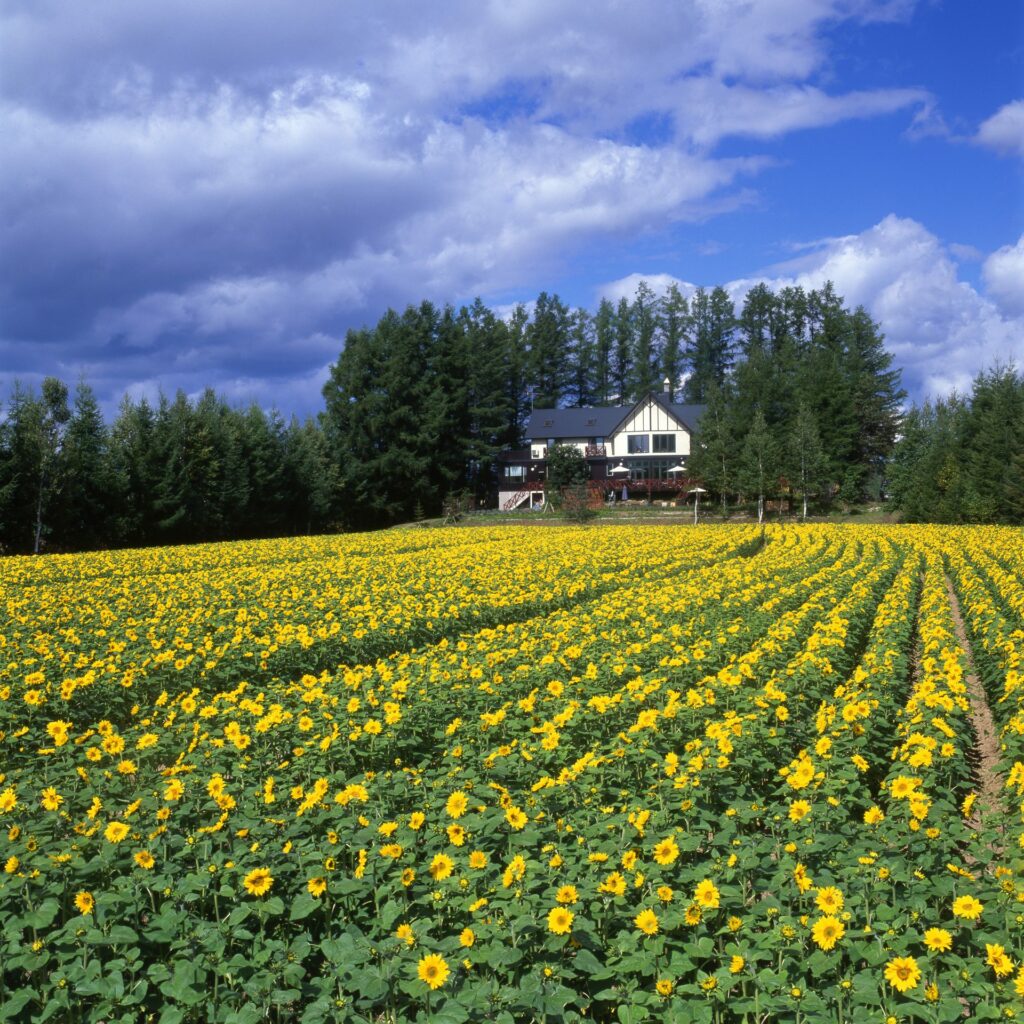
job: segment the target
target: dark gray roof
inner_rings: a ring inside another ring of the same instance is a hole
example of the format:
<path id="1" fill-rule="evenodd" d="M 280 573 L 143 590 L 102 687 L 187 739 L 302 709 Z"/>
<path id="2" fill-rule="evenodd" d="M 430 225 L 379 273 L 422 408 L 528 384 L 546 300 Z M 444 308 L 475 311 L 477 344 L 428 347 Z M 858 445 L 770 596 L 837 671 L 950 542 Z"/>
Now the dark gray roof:
<path id="1" fill-rule="evenodd" d="M 626 420 L 637 407 L 646 401 L 646 397 L 634 404 L 619 406 L 604 406 L 585 408 L 533 409 L 524 431 L 527 438 L 538 440 L 593 436 L 608 437 Z M 662 393 L 652 393 L 650 397 L 672 414 L 693 434 L 697 432 L 700 418 L 707 406 L 670 403 Z"/>

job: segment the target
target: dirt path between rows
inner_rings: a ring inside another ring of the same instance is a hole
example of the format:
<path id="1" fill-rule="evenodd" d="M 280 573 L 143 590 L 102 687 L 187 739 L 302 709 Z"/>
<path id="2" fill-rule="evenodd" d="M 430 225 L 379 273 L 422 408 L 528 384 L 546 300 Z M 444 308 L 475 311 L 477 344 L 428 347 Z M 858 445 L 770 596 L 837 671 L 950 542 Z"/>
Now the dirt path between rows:
<path id="1" fill-rule="evenodd" d="M 1005 782 L 999 770 L 1000 754 L 999 734 L 991 712 L 984 687 L 976 672 L 972 648 L 966 632 L 957 596 L 950 579 L 946 575 L 946 585 L 956 637 L 967 658 L 968 666 L 965 680 L 970 704 L 970 716 L 975 736 L 977 799 L 968 825 L 979 831 L 984 826 L 994 826 L 1002 839 L 1005 825 L 1003 798 Z"/>

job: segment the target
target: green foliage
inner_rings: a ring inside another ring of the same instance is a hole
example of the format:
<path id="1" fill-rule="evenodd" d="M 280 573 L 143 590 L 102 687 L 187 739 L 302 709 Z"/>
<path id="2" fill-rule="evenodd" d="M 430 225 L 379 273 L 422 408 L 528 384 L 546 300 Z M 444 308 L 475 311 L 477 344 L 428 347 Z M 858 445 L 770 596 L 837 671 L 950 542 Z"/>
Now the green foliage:
<path id="1" fill-rule="evenodd" d="M 589 475 L 589 471 L 585 458 L 576 446 L 567 444 L 550 447 L 547 456 L 547 492 L 549 501 L 558 508 L 562 505 L 566 489 L 577 487 L 585 487 Z"/>
<path id="2" fill-rule="evenodd" d="M 1018 523 L 1024 521 L 1024 377 L 1013 368 L 996 367 L 977 376 L 969 398 L 956 396 L 911 409 L 904 419 L 901 439 L 895 450 L 889 474 L 892 501 L 909 521 Z"/>
<path id="3" fill-rule="evenodd" d="M 757 496 L 758 505 L 758 522 L 763 521 L 765 497 L 774 491 L 777 480 L 778 452 L 774 439 L 769 431 L 762 411 L 758 408 L 755 412 L 750 428 L 744 439 L 738 466 L 738 485 L 741 491 Z"/>

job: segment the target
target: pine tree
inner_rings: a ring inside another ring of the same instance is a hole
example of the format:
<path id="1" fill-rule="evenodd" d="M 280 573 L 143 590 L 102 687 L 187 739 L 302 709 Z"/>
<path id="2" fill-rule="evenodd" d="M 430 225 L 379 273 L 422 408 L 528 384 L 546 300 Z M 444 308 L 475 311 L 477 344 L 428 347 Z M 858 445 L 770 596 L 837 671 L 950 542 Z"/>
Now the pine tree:
<path id="1" fill-rule="evenodd" d="M 43 475 L 46 413 L 43 401 L 15 381 L 2 426 L 0 453 L 0 548 L 6 551 L 26 552 L 34 550 L 36 511 L 41 491 L 47 493 Z"/>
<path id="2" fill-rule="evenodd" d="M 736 322 L 734 308 L 731 300 L 723 288 L 715 287 L 709 295 L 702 287 L 698 289 L 691 302 L 692 333 L 686 355 L 689 372 L 685 387 L 685 401 L 700 404 L 706 402 L 711 384 L 723 385 L 730 369 L 733 351 L 733 336 Z"/>
<path id="3" fill-rule="evenodd" d="M 785 471 L 793 488 L 800 494 L 802 503 L 802 519 L 807 520 L 808 494 L 817 492 L 821 485 L 825 462 L 817 424 L 808 404 L 801 402 L 787 440 L 786 451 L 787 460 Z"/>
<path id="4" fill-rule="evenodd" d="M 424 504 L 432 508 L 449 494 L 465 489 L 469 467 L 475 448 L 474 427 L 472 414 L 473 360 L 463 322 L 457 318 L 451 306 L 445 306 L 433 327 L 423 338 L 429 352 L 428 361 L 429 390 L 424 405 L 414 413 L 421 425 L 420 434 L 411 439 L 416 451 L 427 462 L 430 493 Z M 415 501 L 411 500 L 402 507 L 402 518 L 411 519 Z"/>
<path id="5" fill-rule="evenodd" d="M 503 387 L 505 398 L 506 419 L 499 436 L 499 442 L 503 448 L 518 449 L 523 444 L 525 426 L 532 409 L 533 391 L 529 376 L 529 354 L 527 350 L 526 333 L 529 317 L 524 305 L 520 303 L 515 306 L 506 326 L 505 334 L 506 344 L 502 352 Z"/>
<path id="6" fill-rule="evenodd" d="M 908 521 L 925 521 L 945 523 L 965 522 L 966 480 L 961 468 L 964 461 L 966 425 L 969 412 L 968 403 L 955 393 L 949 397 L 910 410 L 904 418 L 901 438 L 896 447 L 888 470 L 892 503 Z"/>
<path id="7" fill-rule="evenodd" d="M 966 418 L 964 459 L 968 476 L 968 514 L 972 520 L 987 522 L 1007 521 L 1012 518 L 1006 498 L 1014 461 L 1024 447 L 1024 379 L 1013 367 L 997 366 L 979 374 L 973 383 L 969 412 Z"/>
<path id="8" fill-rule="evenodd" d="M 850 314 L 846 312 L 844 375 L 847 380 L 854 426 L 850 459 L 860 468 L 863 479 L 881 481 L 887 460 L 892 452 L 900 420 L 902 403 L 907 394 L 900 385 L 900 370 L 892 369 L 893 355 L 884 350 L 884 337 L 862 306 Z"/>
<path id="9" fill-rule="evenodd" d="M 623 296 L 618 303 L 613 324 L 613 341 L 611 382 L 616 403 L 622 405 L 628 404 L 633 398 L 630 388 L 632 380 L 634 349 L 634 326 L 632 320 L 632 309 L 628 300 Z"/>
<path id="10" fill-rule="evenodd" d="M 285 481 L 286 521 L 289 534 L 309 534 L 324 530 L 331 522 L 333 508 L 337 498 L 337 471 L 331 456 L 324 431 L 312 419 L 300 424 L 294 416 L 285 431 L 283 476 Z"/>
<path id="11" fill-rule="evenodd" d="M 616 333 L 616 315 L 615 308 L 607 298 L 601 298 L 594 320 L 595 400 L 597 405 L 607 405 L 611 403 L 613 385 L 612 380 L 612 362 Z"/>
<path id="12" fill-rule="evenodd" d="M 569 406 L 582 407 L 594 405 L 597 400 L 595 335 L 593 319 L 585 309 L 577 308 L 571 316 L 571 371 L 569 387 L 566 396 Z"/>
<path id="13" fill-rule="evenodd" d="M 114 485 L 109 446 L 109 435 L 93 390 L 81 379 L 76 388 L 74 407 L 65 431 L 60 461 L 61 499 L 53 514 L 53 536 L 58 545 L 65 550 L 82 550 L 109 544 L 114 539 L 112 529 Z"/>
<path id="14" fill-rule="evenodd" d="M 561 405 L 569 389 L 570 373 L 570 319 L 569 310 L 556 295 L 549 296 L 546 292 L 541 292 L 536 301 L 532 319 L 526 330 L 526 337 L 529 353 L 530 375 L 535 388 L 534 406 L 538 408 L 553 408 Z"/>
<path id="15" fill-rule="evenodd" d="M 729 494 L 735 490 L 737 472 L 738 448 L 729 411 L 728 383 L 723 389 L 713 383 L 707 394 L 707 405 L 700 422 L 687 465 L 689 476 L 700 481 L 717 494 L 721 502 L 723 517 L 726 513 Z"/>
<path id="16" fill-rule="evenodd" d="M 71 414 L 68 405 L 68 387 L 57 378 L 48 377 L 43 380 L 41 398 L 36 406 L 37 415 L 30 420 L 35 436 L 30 441 L 38 453 L 38 459 L 35 492 L 35 515 L 33 537 L 33 553 L 40 553 L 47 521 L 52 512 L 52 502 L 60 490 L 60 463 L 64 433 Z"/>
<path id="17" fill-rule="evenodd" d="M 738 481 L 741 491 L 757 494 L 758 522 L 762 524 L 764 517 L 765 496 L 774 489 L 773 484 L 777 474 L 777 445 L 769 430 L 763 414 L 759 408 L 755 413 L 748 432 L 744 439 L 740 455 Z"/>
<path id="18" fill-rule="evenodd" d="M 113 533 L 119 543 L 137 546 L 156 542 L 158 515 L 155 505 L 157 486 L 161 471 L 160 454 L 156 433 L 156 413 L 144 397 L 137 405 L 125 395 L 110 433 L 110 448 L 114 511 Z"/>
<path id="19" fill-rule="evenodd" d="M 660 320 L 660 329 L 663 340 L 661 355 L 661 379 L 668 379 L 670 400 L 675 401 L 680 396 L 685 366 L 685 352 L 690 324 L 689 306 L 686 298 L 680 291 L 678 285 L 672 283 L 661 301 L 659 310 Z"/>
<path id="20" fill-rule="evenodd" d="M 459 323 L 464 338 L 469 366 L 467 399 L 469 434 L 465 453 L 467 458 L 466 483 L 480 500 L 484 499 L 495 482 L 492 477 L 494 458 L 505 442 L 505 431 L 512 411 L 507 384 L 513 357 L 508 325 L 499 319 L 477 298 L 471 308 L 460 310 Z"/>
<path id="21" fill-rule="evenodd" d="M 637 288 L 630 310 L 634 341 L 634 347 L 629 389 L 632 399 L 638 400 L 655 390 L 660 391 L 659 372 L 660 355 L 657 344 L 658 316 L 657 297 L 645 281 L 641 281 Z"/>

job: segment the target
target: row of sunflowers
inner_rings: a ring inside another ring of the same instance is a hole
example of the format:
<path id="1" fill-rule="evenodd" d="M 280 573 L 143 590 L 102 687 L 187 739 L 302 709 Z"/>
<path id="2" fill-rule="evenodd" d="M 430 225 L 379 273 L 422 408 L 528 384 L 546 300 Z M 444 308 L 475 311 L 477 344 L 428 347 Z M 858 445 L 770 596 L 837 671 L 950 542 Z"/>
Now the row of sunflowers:
<path id="1" fill-rule="evenodd" d="M 189 1021 L 799 1021 L 1004 1019 L 1024 1012 L 1024 820 L 1015 804 L 1024 793 L 1022 538 L 1008 529 L 819 526 L 467 528 L 0 562 L 8 613 L 0 652 L 0 1020 Z M 990 703 L 998 727 L 999 763 L 981 778 L 976 711 Z M 961 606 L 972 649 L 957 634 Z"/>

